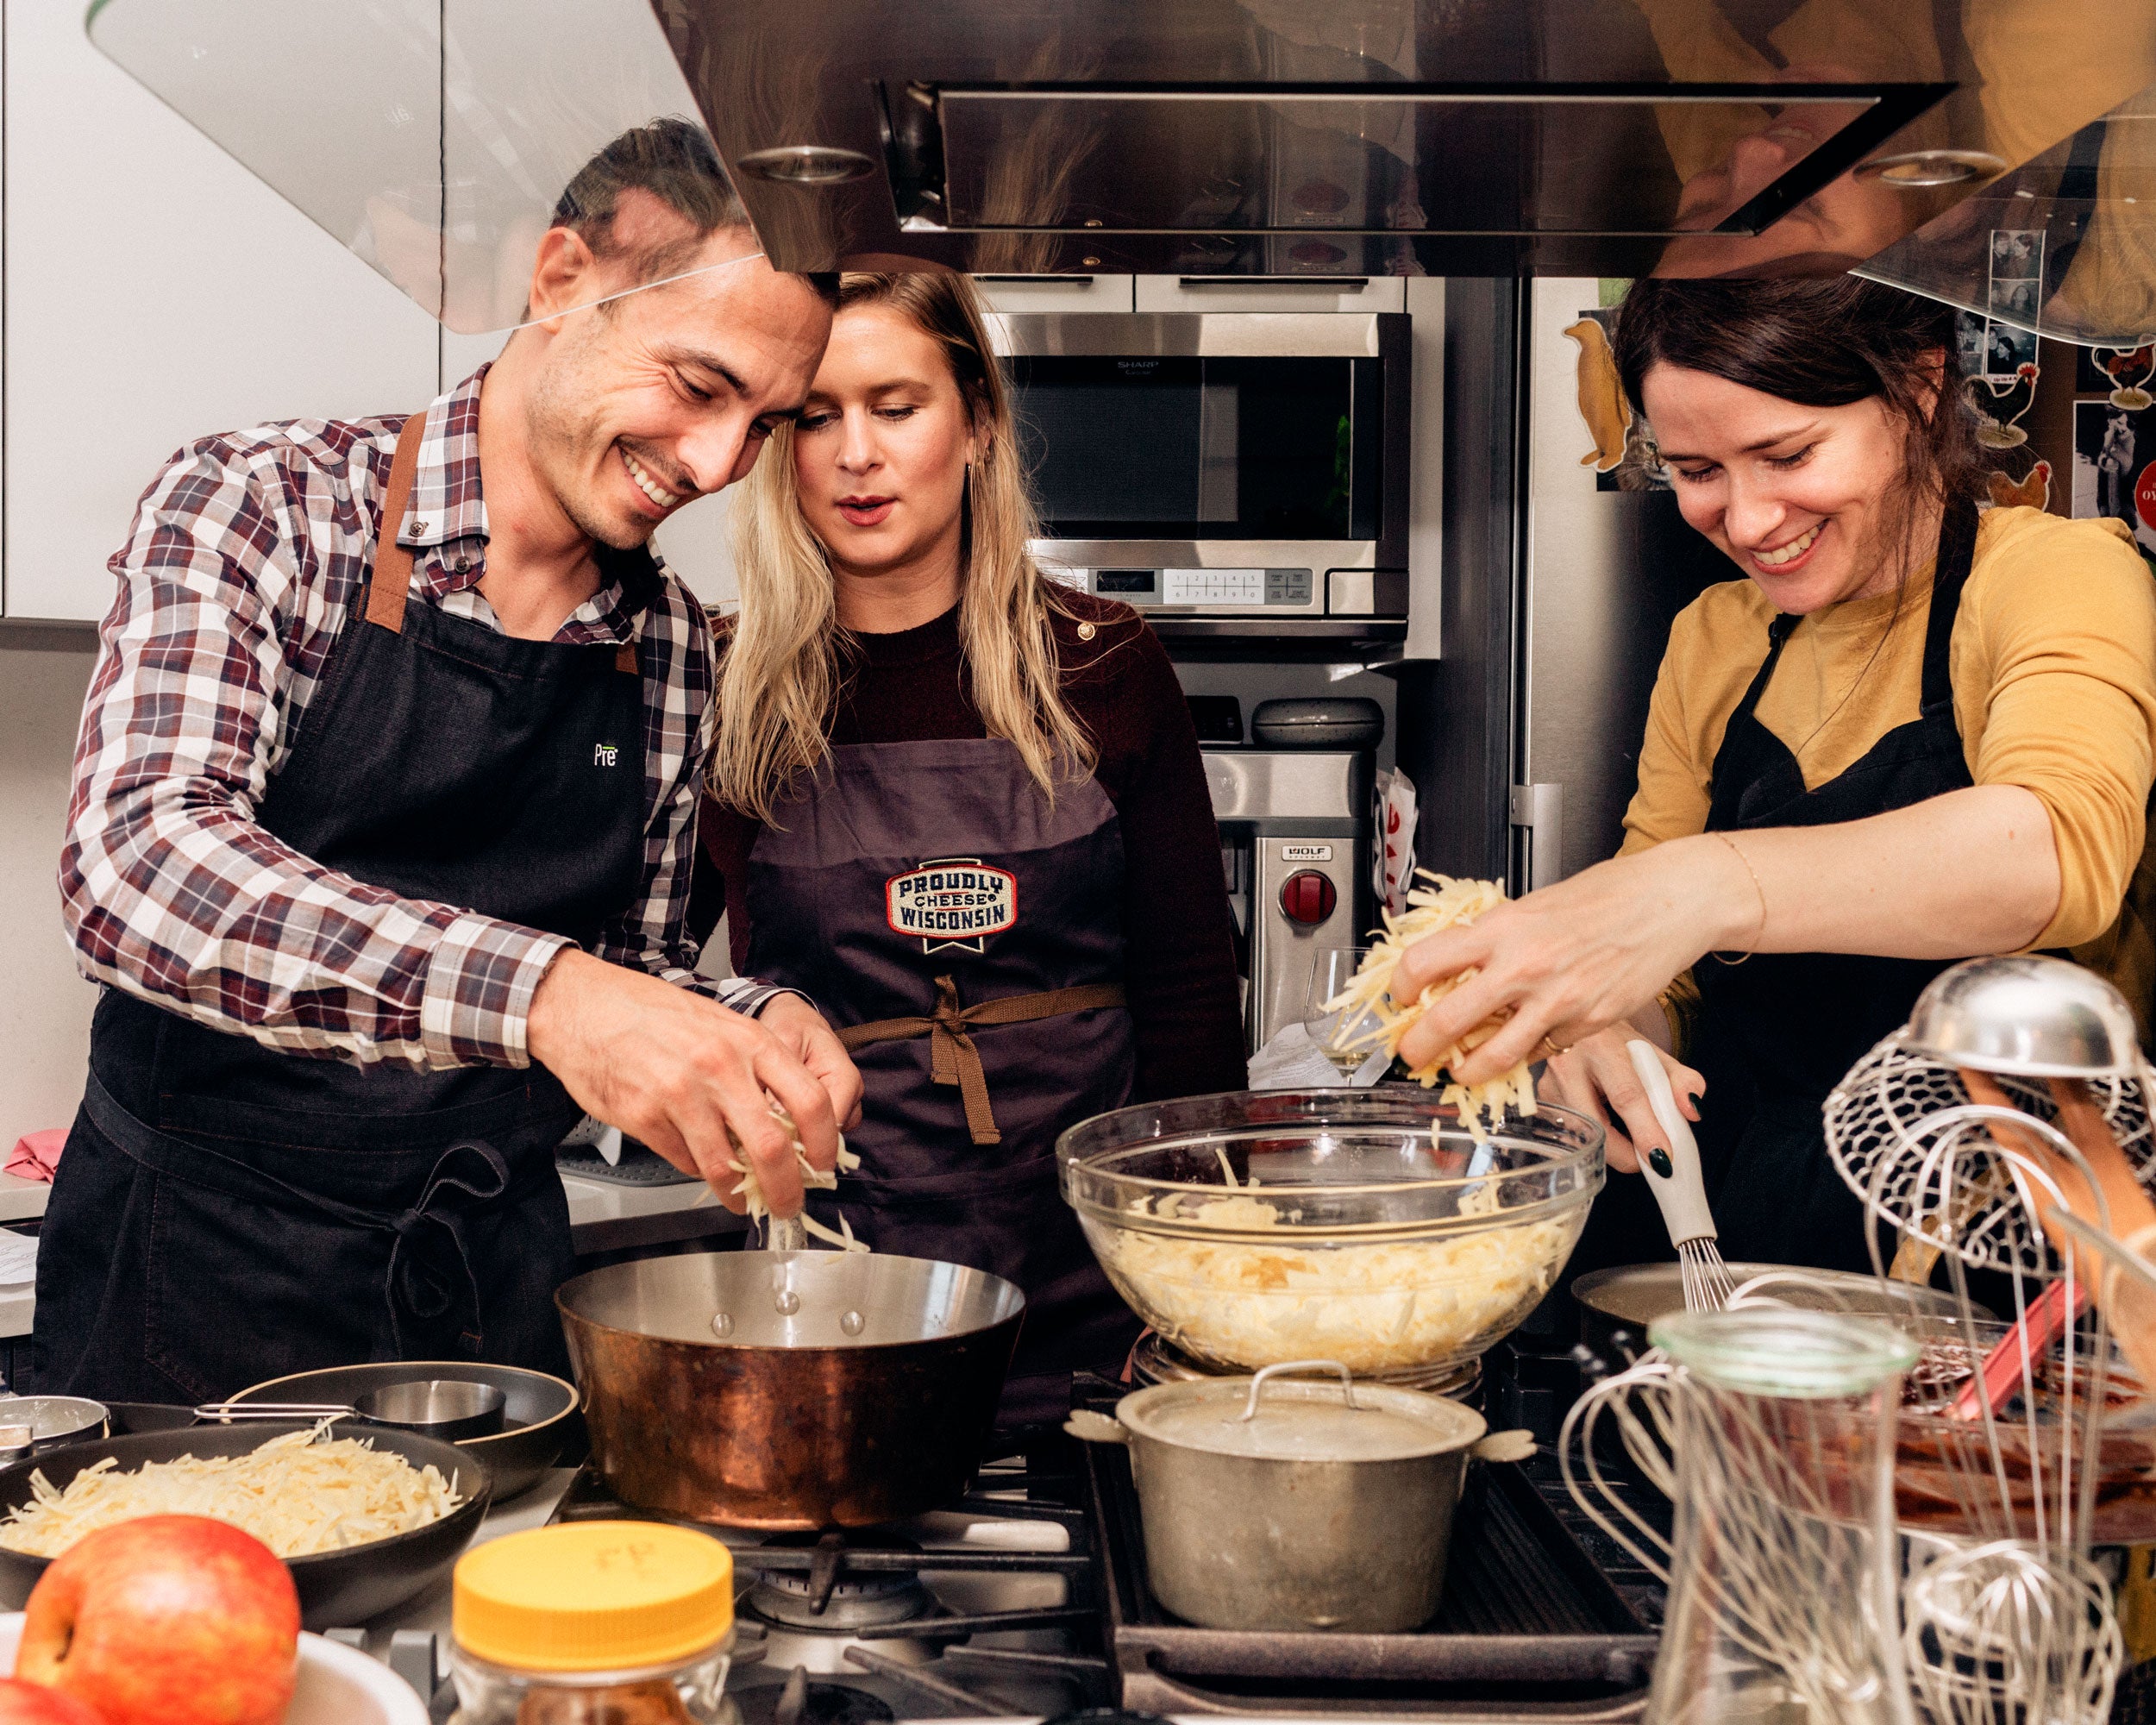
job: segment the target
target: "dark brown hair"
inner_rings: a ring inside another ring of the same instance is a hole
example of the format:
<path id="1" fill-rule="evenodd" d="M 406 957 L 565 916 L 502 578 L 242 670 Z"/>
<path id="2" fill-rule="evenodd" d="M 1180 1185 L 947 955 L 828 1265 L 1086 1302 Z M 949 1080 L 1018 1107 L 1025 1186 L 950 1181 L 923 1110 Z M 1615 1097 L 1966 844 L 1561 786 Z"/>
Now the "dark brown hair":
<path id="1" fill-rule="evenodd" d="M 1633 284 L 1618 314 L 1613 352 L 1626 395 L 1638 411 L 1645 373 L 1662 364 L 1708 373 L 1802 405 L 1835 408 L 1876 398 L 1903 428 L 1905 458 L 1902 478 L 1888 496 L 1884 555 L 1899 541 L 1905 565 L 1920 563 L 1931 548 L 1910 543 L 1916 523 L 1937 505 L 1977 494 L 1983 480 L 1971 413 L 1965 403 L 1953 308 L 1848 274 L 1817 278 L 1644 279 Z"/>
<path id="2" fill-rule="evenodd" d="M 736 228 L 753 232 L 753 225 L 707 135 L 700 127 L 679 118 L 664 118 L 620 134 L 584 165 L 562 193 L 552 215 L 552 226 L 571 229 L 601 258 L 617 254 L 612 229 L 621 196 L 625 191 L 642 190 L 656 197 L 694 227 L 694 235 L 649 248 L 629 260 L 637 279 L 649 285 L 689 267 L 703 241 L 716 230 Z M 828 304 L 837 305 L 837 276 L 826 273 L 803 277 Z"/>

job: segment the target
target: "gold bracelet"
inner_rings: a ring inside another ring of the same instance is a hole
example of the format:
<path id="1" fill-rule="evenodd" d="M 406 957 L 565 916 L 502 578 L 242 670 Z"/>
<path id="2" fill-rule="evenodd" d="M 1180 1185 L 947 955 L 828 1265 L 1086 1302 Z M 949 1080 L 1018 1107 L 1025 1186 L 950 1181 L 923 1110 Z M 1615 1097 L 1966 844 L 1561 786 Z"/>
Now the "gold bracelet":
<path id="1" fill-rule="evenodd" d="M 1764 937 L 1767 916 L 1767 903 L 1763 886 L 1753 865 L 1733 837 L 1726 831 L 1716 831 L 1713 835 L 1727 845 L 1744 866 L 1753 884 L 1759 905 L 1759 916 L 1752 946 L 1736 958 L 1727 958 L 1718 952 L 1714 955 L 1720 963 L 1733 967 L 1745 961 L 1757 950 Z"/>

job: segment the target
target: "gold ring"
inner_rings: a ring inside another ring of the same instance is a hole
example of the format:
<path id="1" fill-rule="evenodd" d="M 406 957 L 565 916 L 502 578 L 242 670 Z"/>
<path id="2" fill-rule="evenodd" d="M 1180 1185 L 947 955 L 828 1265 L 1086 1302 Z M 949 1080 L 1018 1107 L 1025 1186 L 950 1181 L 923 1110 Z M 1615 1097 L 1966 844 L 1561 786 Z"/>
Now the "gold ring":
<path id="1" fill-rule="evenodd" d="M 1553 1058 L 1566 1055 L 1570 1051 L 1571 1044 L 1557 1045 L 1546 1033 L 1542 1039 L 1542 1046 L 1548 1051 L 1549 1057 Z"/>

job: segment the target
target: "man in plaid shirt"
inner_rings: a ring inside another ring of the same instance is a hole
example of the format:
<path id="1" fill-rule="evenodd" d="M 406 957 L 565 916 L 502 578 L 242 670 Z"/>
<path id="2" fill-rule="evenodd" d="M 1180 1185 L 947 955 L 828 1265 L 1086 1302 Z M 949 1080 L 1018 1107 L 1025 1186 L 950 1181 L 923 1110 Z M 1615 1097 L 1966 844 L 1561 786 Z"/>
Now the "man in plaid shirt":
<path id="1" fill-rule="evenodd" d="M 66 915 L 85 971 L 101 982 L 88 1090 L 57 1177 L 41 1239 L 35 1338 L 41 1385 L 110 1399 L 203 1400 L 286 1372 L 365 1359 L 468 1357 L 566 1371 L 551 1291 L 570 1268 L 567 1211 L 551 1151 L 582 1110 L 621 1127 L 740 1206 L 736 1142 L 777 1214 L 798 1211 L 802 1182 L 774 1101 L 791 1114 L 812 1163 L 829 1169 L 861 1093 L 850 1061 L 807 1000 L 748 982 L 706 982 L 684 924 L 696 806 L 711 733 L 712 643 L 699 606 L 645 546 L 672 511 L 743 475 L 771 429 L 799 411 L 829 331 L 831 283 L 771 270 L 700 131 L 665 121 L 622 136 L 579 173 L 538 248 L 528 316 L 496 361 L 408 421 L 301 422 L 202 439 L 152 482 L 113 568 L 121 583 L 85 711 L 61 875 Z"/>

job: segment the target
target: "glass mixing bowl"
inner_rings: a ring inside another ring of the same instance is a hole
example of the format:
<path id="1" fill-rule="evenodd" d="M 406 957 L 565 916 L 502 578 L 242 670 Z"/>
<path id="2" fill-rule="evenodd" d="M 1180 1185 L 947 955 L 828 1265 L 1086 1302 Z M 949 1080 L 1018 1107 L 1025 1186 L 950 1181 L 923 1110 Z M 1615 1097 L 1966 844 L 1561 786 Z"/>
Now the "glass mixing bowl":
<path id="1" fill-rule="evenodd" d="M 1480 1144 L 1432 1092 L 1405 1085 L 1367 1090 L 1236 1092 L 1132 1107 L 1091 1119 L 1058 1140 L 1060 1187 L 1108 1276 L 1131 1307 L 1164 1338 L 1202 1365 L 1238 1371 L 1306 1358 L 1338 1360 L 1359 1375 L 1382 1375 L 1473 1359 L 1511 1332 L 1555 1284 L 1604 1178 L 1602 1127 L 1575 1112 L 1545 1104 L 1532 1116 L 1509 1115 Z"/>

